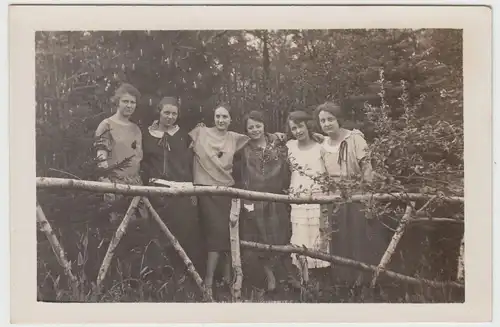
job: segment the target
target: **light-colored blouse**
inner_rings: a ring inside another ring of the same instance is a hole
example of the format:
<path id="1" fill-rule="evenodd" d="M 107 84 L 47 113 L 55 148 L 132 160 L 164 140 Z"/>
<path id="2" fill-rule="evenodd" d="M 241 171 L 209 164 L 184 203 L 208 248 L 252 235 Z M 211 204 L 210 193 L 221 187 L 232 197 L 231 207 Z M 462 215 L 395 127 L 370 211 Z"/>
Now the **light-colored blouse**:
<path id="1" fill-rule="evenodd" d="M 288 152 L 291 169 L 290 193 L 298 193 L 299 196 L 309 196 L 315 194 L 321 194 L 323 191 L 320 184 L 316 182 L 313 178 L 325 173 L 325 168 L 321 158 L 321 153 L 322 145 L 318 143 L 314 143 L 312 147 L 308 149 L 299 149 L 297 140 L 291 140 L 287 142 Z"/>
<path id="2" fill-rule="evenodd" d="M 139 173 L 141 160 L 143 159 L 142 136 L 141 129 L 133 122 L 125 123 L 117 121 L 111 118 L 107 118 L 101 122 L 95 132 L 96 140 L 96 148 L 99 150 L 106 150 L 108 153 L 107 162 L 110 167 L 123 161 L 127 158 L 131 157 L 128 166 L 123 169 L 114 171 L 119 182 L 130 184 L 139 184 L 141 181 Z"/>
<path id="3" fill-rule="evenodd" d="M 367 143 L 362 132 L 355 129 L 348 133 L 340 143 L 336 146 L 330 145 L 330 138 L 326 136 L 322 144 L 321 153 L 322 162 L 323 162 L 326 170 L 331 177 L 348 178 L 355 174 L 361 174 L 360 161 L 369 155 Z"/>
<path id="4" fill-rule="evenodd" d="M 330 177 L 341 177 L 341 167 L 338 162 L 340 143 L 336 145 L 331 145 L 329 142 L 329 137 L 326 137 L 322 144 L 323 147 L 321 156 L 325 166 L 325 168 Z"/>
<path id="5" fill-rule="evenodd" d="M 233 165 L 233 159 L 235 152 L 239 150 L 246 145 L 249 140 L 248 136 L 230 131 L 223 135 L 218 134 L 213 128 L 199 126 L 192 130 L 189 134 L 193 141 L 192 147 L 195 154 L 193 164 L 193 178 L 195 184 L 222 186 L 233 186 L 235 182 L 232 175 Z"/>

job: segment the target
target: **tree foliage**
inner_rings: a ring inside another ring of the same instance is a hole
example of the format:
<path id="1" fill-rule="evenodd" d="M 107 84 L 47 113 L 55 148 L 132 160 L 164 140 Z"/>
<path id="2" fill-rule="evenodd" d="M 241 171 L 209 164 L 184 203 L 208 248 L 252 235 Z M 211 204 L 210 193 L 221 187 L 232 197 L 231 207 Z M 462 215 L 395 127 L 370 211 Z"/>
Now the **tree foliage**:
<path id="1" fill-rule="evenodd" d="M 130 82 L 143 93 L 133 118 L 141 128 L 146 128 L 154 117 L 156 104 L 162 96 L 175 95 L 181 99 L 181 126 L 187 129 L 202 121 L 210 125 L 213 107 L 220 101 L 230 102 L 234 113 L 232 128 L 242 131 L 241 118 L 249 110 L 265 110 L 268 115 L 268 130 L 285 131 L 287 114 L 294 109 L 310 109 L 327 100 L 338 101 L 350 119 L 349 126 L 361 129 L 369 142 L 378 177 L 372 186 L 376 192 L 423 192 L 446 195 L 463 195 L 463 141 L 462 36 L 460 30 L 436 29 L 363 30 L 261 30 L 145 31 L 45 31 L 36 33 L 36 147 L 37 175 L 89 179 L 95 179 L 105 172 L 98 170 L 92 145 L 94 132 L 99 122 L 113 113 L 110 97 L 119 83 Z M 62 230 L 63 244 L 68 249 L 75 238 L 83 241 L 70 253 L 76 263 L 85 243 L 89 247 L 88 234 L 95 249 L 105 249 L 102 219 L 111 208 L 104 208 L 100 195 L 58 193 L 39 191 L 38 198 L 51 221 Z M 446 212 L 441 202 L 427 208 L 429 215 Z M 453 208 L 454 213 L 463 215 L 463 208 Z M 102 253 L 93 255 L 97 262 Z M 377 210 L 388 212 L 380 205 Z M 349 185 L 353 189 L 360 185 Z"/>

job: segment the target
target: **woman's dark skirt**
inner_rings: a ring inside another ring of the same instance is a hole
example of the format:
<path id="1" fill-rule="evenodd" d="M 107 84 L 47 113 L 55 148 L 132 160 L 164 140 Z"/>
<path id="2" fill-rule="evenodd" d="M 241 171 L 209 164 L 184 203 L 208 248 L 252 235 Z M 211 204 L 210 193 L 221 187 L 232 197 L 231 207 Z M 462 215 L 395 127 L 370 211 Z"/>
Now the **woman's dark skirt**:
<path id="1" fill-rule="evenodd" d="M 346 203 L 340 205 L 337 211 L 330 214 L 330 224 L 332 232 L 331 239 L 331 254 L 374 265 L 378 265 L 390 241 L 391 233 L 389 229 L 382 225 L 378 219 L 367 219 L 364 211 L 364 205 L 360 203 Z M 372 274 L 369 272 L 361 272 L 345 266 L 334 265 L 332 269 L 333 276 L 339 284 L 369 284 Z M 334 206 L 330 206 L 330 211 L 333 207 Z"/>
<path id="2" fill-rule="evenodd" d="M 204 252 L 196 197 L 176 197 L 172 198 L 162 197 L 151 197 L 150 199 L 152 204 L 167 227 L 177 239 L 190 259 L 193 263 L 198 271 L 203 270 L 204 266 Z M 162 233 L 158 225 L 156 233 Z M 166 239 L 164 235 L 160 239 Z M 177 252 L 174 256 L 178 257 Z"/>
<path id="3" fill-rule="evenodd" d="M 242 200 L 241 236 L 242 240 L 274 245 L 284 245 L 289 244 L 291 235 L 290 209 L 288 204 L 284 203 L 256 201 Z"/>
<path id="4" fill-rule="evenodd" d="M 232 201 L 231 197 L 219 196 L 200 196 L 198 199 L 198 203 L 203 233 L 205 237 L 206 249 L 209 252 L 228 252 L 231 250 L 230 243 L 229 218 Z"/>

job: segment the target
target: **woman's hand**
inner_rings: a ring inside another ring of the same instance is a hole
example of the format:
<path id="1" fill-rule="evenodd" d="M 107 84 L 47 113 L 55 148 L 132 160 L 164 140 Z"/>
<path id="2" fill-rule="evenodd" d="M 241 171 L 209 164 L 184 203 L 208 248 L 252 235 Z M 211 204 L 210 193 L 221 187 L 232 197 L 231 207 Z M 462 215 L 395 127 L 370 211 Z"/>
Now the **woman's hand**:
<path id="1" fill-rule="evenodd" d="M 98 167 L 102 169 L 105 169 L 109 168 L 108 162 L 105 160 L 101 161 L 97 164 Z"/>
<path id="2" fill-rule="evenodd" d="M 287 137 L 285 133 L 277 132 L 273 134 L 278 137 L 278 138 L 281 142 L 285 142 L 287 141 Z"/>
<path id="3" fill-rule="evenodd" d="M 98 167 L 103 169 L 107 169 L 109 166 L 107 161 L 107 157 L 108 155 L 107 151 L 101 149 L 97 151 L 97 160 L 99 160 L 99 162 L 97 164 Z"/>
<path id="4" fill-rule="evenodd" d="M 196 128 L 202 127 L 206 127 L 206 126 L 203 122 L 199 122 L 195 127 Z"/>
<path id="5" fill-rule="evenodd" d="M 316 142 L 321 143 L 324 141 L 325 137 L 324 135 L 317 133 L 312 133 L 312 137 Z"/>

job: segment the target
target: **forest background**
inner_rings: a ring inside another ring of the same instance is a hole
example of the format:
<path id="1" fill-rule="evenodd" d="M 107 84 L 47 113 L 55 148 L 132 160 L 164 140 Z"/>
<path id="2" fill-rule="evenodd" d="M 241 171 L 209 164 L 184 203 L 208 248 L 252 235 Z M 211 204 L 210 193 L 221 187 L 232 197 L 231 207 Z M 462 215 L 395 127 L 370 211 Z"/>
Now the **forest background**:
<path id="1" fill-rule="evenodd" d="M 189 129 L 199 122 L 211 123 L 212 108 L 220 101 L 229 102 L 234 111 L 232 129 L 242 132 L 241 119 L 247 111 L 264 110 L 268 118 L 268 132 L 285 131 L 287 113 L 297 109 L 310 110 L 327 99 L 340 103 L 349 120 L 347 127 L 361 129 L 370 144 L 374 165 L 379 177 L 373 186 L 378 192 L 414 192 L 444 196 L 463 196 L 463 112 L 462 31 L 447 29 L 373 29 L 338 30 L 107 31 L 36 32 L 36 175 L 96 180 L 101 172 L 97 169 L 92 146 L 94 132 L 99 122 L 115 112 L 109 100 L 120 82 L 130 82 L 143 93 L 133 118 L 143 130 L 154 120 L 156 104 L 164 96 L 178 96 L 181 102 L 181 127 Z M 37 197 L 61 241 L 84 288 L 90 290 L 114 229 L 105 218 L 110 209 L 105 207 L 100 194 L 46 190 L 38 190 Z M 151 246 L 138 245 L 137 251 L 122 255 L 114 262 L 108 290 L 101 301 L 191 301 L 197 298 L 196 289 L 182 268 L 165 263 L 166 270 L 144 272 Z M 462 223 L 416 224 L 405 234 L 390 268 L 409 275 L 438 280 L 455 280 L 458 253 L 463 232 Z M 60 269 L 43 234 L 38 234 L 38 299 L 43 300 L 72 300 Z M 394 302 L 426 302 L 463 301 L 463 294 L 451 294 L 445 290 L 403 287 L 391 283 L 396 292 L 387 293 L 383 300 Z M 428 216 L 463 219 L 463 205 L 450 206 L 441 201 L 436 201 L 425 210 Z M 405 206 L 377 204 L 374 210 L 377 215 L 389 214 L 401 218 Z M 343 295 L 333 289 L 324 296 L 331 301 L 361 301 L 351 294 Z M 250 301 L 262 301 L 253 286 L 248 286 L 245 295 Z M 282 300 L 296 301 L 287 292 Z"/>

